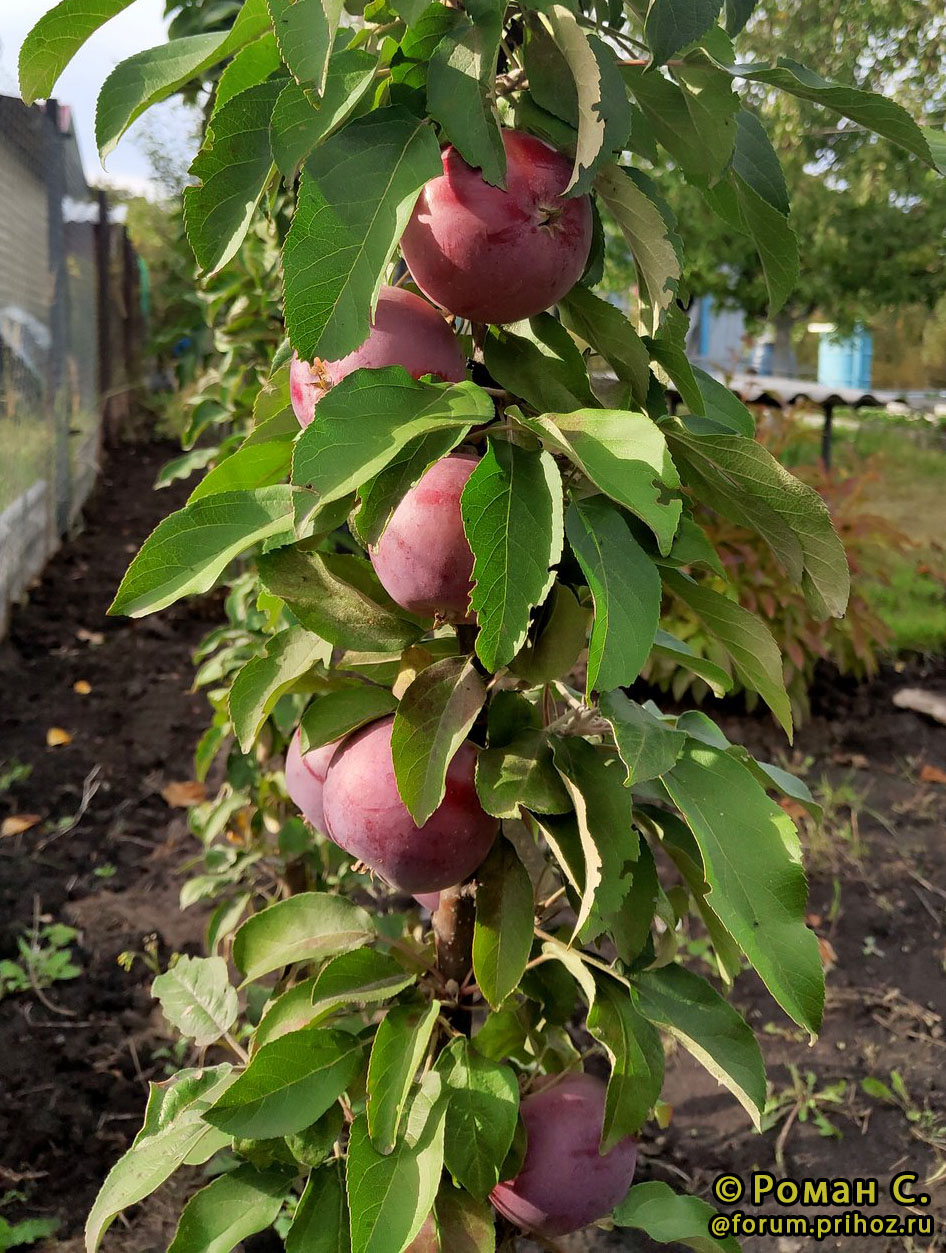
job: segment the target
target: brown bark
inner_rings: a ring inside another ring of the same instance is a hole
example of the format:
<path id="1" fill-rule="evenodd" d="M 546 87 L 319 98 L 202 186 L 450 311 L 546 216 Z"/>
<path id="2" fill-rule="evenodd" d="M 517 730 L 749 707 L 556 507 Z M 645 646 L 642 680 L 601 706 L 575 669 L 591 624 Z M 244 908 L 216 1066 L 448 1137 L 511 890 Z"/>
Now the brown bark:
<path id="1" fill-rule="evenodd" d="M 472 885 L 467 884 L 445 889 L 440 893 L 440 904 L 432 919 L 437 951 L 438 968 L 451 994 L 456 998 L 457 1003 L 444 1011 L 456 1029 L 469 1036 L 472 1026 L 471 1008 L 460 1004 L 461 990 L 472 969 L 472 950 L 475 916 L 475 904 Z"/>

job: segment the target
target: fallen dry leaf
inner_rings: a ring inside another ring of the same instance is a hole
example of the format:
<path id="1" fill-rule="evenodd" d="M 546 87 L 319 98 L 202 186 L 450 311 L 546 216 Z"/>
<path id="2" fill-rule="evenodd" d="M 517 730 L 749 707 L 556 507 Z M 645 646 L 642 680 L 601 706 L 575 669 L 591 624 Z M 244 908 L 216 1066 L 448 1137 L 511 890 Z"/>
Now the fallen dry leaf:
<path id="1" fill-rule="evenodd" d="M 795 821 L 803 821 L 807 816 L 807 811 L 804 805 L 798 801 L 790 797 L 781 797 L 778 802 L 779 806 Z"/>
<path id="2" fill-rule="evenodd" d="M 46 737 L 46 745 L 52 747 L 69 745 L 72 741 L 72 735 L 67 731 L 60 727 L 52 727 L 47 730 Z"/>
<path id="3" fill-rule="evenodd" d="M 189 807 L 200 803 L 206 799 L 206 788 L 202 783 L 195 781 L 178 781 L 169 783 L 161 791 L 161 795 L 168 805 L 172 807 Z"/>
<path id="4" fill-rule="evenodd" d="M 30 829 L 42 820 L 40 814 L 21 814 L 8 817 L 0 824 L 0 837 L 11 837 L 22 833 Z"/>
<path id="5" fill-rule="evenodd" d="M 838 960 L 836 951 L 830 941 L 823 937 L 817 937 L 823 967 L 827 972 L 836 966 Z"/>
<path id="6" fill-rule="evenodd" d="M 920 774 L 920 780 L 925 783 L 946 784 L 946 772 L 939 768 L 930 764 L 924 764 L 921 769 Z"/>
<path id="7" fill-rule="evenodd" d="M 87 695 L 91 693 L 92 689 L 91 685 L 85 680 L 79 680 L 72 686 L 75 693 L 82 695 Z"/>
<path id="8" fill-rule="evenodd" d="M 93 646 L 99 646 L 104 644 L 105 638 L 104 634 L 100 632 L 90 631 L 85 628 L 79 628 L 76 632 L 76 638 Z"/>

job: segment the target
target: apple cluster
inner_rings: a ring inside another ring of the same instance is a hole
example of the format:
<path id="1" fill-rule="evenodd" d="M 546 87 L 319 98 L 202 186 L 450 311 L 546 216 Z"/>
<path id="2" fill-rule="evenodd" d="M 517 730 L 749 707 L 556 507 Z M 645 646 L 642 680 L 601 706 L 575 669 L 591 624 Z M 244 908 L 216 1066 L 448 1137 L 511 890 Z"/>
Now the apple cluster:
<path id="1" fill-rule="evenodd" d="M 361 346 L 341 360 L 290 363 L 291 401 L 299 423 L 307 427 L 325 393 L 356 369 L 401 365 L 416 379 L 429 375 L 455 383 L 466 377 L 466 360 L 450 324 L 457 318 L 502 325 L 536 315 L 560 300 L 580 278 L 587 264 L 592 238 L 592 211 L 588 196 L 565 197 L 573 163 L 536 137 L 509 130 L 502 132 L 507 161 L 506 188 L 493 187 L 449 145 L 442 152 L 443 173 L 424 187 L 401 241 L 401 252 L 415 284 L 428 299 L 394 286 L 381 288 L 370 334 Z M 476 746 L 467 739 L 448 766 L 444 799 L 425 825 L 417 828 L 398 793 L 391 750 L 393 717 L 382 718 L 339 741 L 303 754 L 297 731 L 285 761 L 288 793 L 310 823 L 388 882 L 435 909 L 440 891 L 470 877 L 484 860 L 498 832 L 498 821 L 484 812 L 475 789 Z M 599 1150 L 605 1111 L 605 1084 L 589 1074 L 561 1075 L 522 1101 L 521 1112 L 529 1143 L 519 1172 L 493 1189 L 491 1199 L 497 1210 L 522 1229 L 551 1239 L 606 1216 L 625 1195 L 635 1172 L 636 1142 L 629 1136 L 603 1155 Z M 459 499 L 478 461 L 474 452 L 458 451 L 434 463 L 400 501 L 369 556 L 381 584 L 396 603 L 409 612 L 459 624 L 471 622 L 473 556 L 463 528 Z M 432 1230 L 418 1239 L 437 1239 Z"/>

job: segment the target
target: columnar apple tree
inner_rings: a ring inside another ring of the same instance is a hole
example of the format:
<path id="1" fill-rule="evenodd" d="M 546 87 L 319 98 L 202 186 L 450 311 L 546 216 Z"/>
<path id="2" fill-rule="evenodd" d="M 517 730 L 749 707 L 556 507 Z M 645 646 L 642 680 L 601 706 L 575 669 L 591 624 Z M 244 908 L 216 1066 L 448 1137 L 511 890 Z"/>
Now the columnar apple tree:
<path id="1" fill-rule="evenodd" d="M 849 586 L 844 555 L 822 503 L 754 441 L 752 415 L 724 385 L 686 360 L 687 265 L 659 178 L 671 161 L 723 219 L 758 247 L 773 310 L 791 293 L 799 263 L 779 160 L 747 99 L 746 86 L 801 96 L 933 164 L 943 145 L 889 100 L 825 80 L 793 61 L 741 65 L 734 47 L 753 0 L 451 0 L 369 0 L 244 0 L 229 30 L 181 37 L 118 65 L 102 89 L 96 125 L 103 155 L 149 105 L 214 72 L 216 94 L 185 202 L 186 230 L 204 273 L 223 268 L 282 185 L 296 197 L 282 252 L 286 335 L 244 441 L 147 540 L 120 587 L 112 611 L 139 617 L 212 587 L 240 554 L 254 557 L 273 636 L 234 684 L 231 714 L 237 738 L 249 750 L 279 696 L 312 693 L 286 762 L 286 788 L 313 828 L 410 905 L 393 917 L 321 882 L 249 916 L 228 940 L 228 957 L 183 958 L 154 985 L 168 1016 L 201 1047 L 214 1047 L 205 1065 L 153 1086 L 141 1133 L 107 1178 L 87 1224 L 87 1249 L 96 1250 L 109 1223 L 186 1163 L 226 1166 L 185 1204 L 172 1253 L 224 1250 L 274 1223 L 290 1252 L 400 1253 L 407 1248 L 483 1253 L 527 1230 L 547 1240 L 603 1218 L 703 1249 L 736 1247 L 708 1235 L 709 1206 L 652 1180 L 633 1184 L 637 1135 L 661 1105 L 665 1038 L 694 1052 L 758 1125 L 767 1088 L 754 1034 L 721 992 L 748 963 L 789 1017 L 813 1034 L 822 1022 L 823 980 L 817 939 L 805 925 L 806 883 L 796 831 L 779 798 L 813 806 L 805 785 L 733 744 L 704 713 L 667 714 L 635 696 L 634 681 L 654 650 L 724 693 L 735 674 L 792 734 L 779 654 L 763 623 L 705 578 L 724 571 L 691 511 L 694 500 L 761 533 L 818 616 L 843 614 Z M 27 100 L 48 95 L 73 51 L 130 0 L 64 0 L 39 22 L 23 49 L 20 80 Z M 636 302 L 628 314 L 598 296 L 606 212 L 625 235 L 637 268 Z M 663 599 L 685 603 L 717 643 L 722 665 L 698 657 L 660 626 Z M 707 933 L 719 977 L 710 981 L 678 958 L 691 924 Z"/>

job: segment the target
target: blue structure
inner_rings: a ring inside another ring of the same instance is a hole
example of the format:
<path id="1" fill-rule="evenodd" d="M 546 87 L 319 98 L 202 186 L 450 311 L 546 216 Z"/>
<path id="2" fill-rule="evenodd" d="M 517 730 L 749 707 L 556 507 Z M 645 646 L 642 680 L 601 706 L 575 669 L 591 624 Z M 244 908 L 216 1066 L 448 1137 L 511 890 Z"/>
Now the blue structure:
<path id="1" fill-rule="evenodd" d="M 860 326 L 851 335 L 843 337 L 824 333 L 820 339 L 818 361 L 818 382 L 824 386 L 868 389 L 871 384 L 873 338 L 872 333 Z"/>

